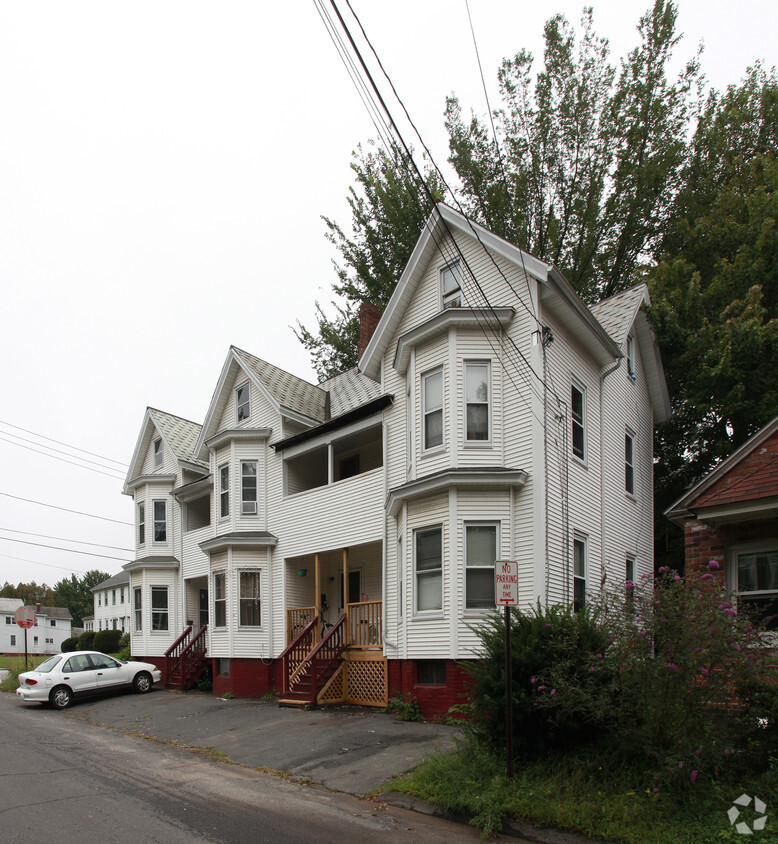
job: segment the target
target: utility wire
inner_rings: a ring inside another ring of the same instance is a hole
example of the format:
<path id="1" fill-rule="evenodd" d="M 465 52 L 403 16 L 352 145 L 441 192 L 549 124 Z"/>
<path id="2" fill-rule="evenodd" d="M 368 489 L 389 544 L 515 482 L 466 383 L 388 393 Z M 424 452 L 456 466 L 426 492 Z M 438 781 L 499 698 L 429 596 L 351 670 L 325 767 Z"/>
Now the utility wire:
<path id="1" fill-rule="evenodd" d="M 4 537 L 0 537 L 0 541 L 7 541 L 27 545 L 46 548 L 53 550 L 61 551 L 89 556 L 100 557 L 100 558 L 118 560 L 125 563 L 130 562 L 130 560 L 113 556 L 97 554 L 93 552 L 82 551 L 60 547 L 31 542 Z"/>
<path id="2" fill-rule="evenodd" d="M 72 457 L 85 463 L 91 464 L 110 471 L 111 472 L 118 472 L 119 470 L 113 468 L 89 459 L 80 457 L 58 449 L 45 445 L 10 432 L 2 431 L 6 434 L 24 442 L 34 445 L 39 445 L 43 448 L 45 448 L 54 453 L 64 455 L 68 457 Z M 55 455 L 48 455 L 47 452 L 38 452 L 52 457 Z M 12 443 L 14 441 L 5 440 Z"/>
<path id="3" fill-rule="evenodd" d="M 60 441 L 37 433 L 5 421 L 0 420 L 0 424 L 17 429 L 33 436 L 50 441 L 63 446 L 72 450 L 79 451 L 102 460 L 118 464 L 124 468 L 129 468 L 127 463 L 109 458 L 103 456 Z"/>
<path id="4" fill-rule="evenodd" d="M 85 571 L 73 568 L 44 563 L 28 559 L 0 553 L 0 558 L 19 561 L 29 563 L 34 565 L 52 568 L 66 571 L 77 574 L 85 574 Z"/>
<path id="5" fill-rule="evenodd" d="M 49 453 L 38 450 L 6 438 L 0 436 L 0 440 L 32 452 L 78 467 L 118 480 L 124 480 L 124 475 L 109 474 L 109 472 L 101 472 L 100 470 L 92 468 L 83 464 L 68 460 Z"/>
<path id="6" fill-rule="evenodd" d="M 133 523 L 123 521 L 100 516 L 70 509 L 59 506 L 21 497 L 6 493 L 0 491 L 0 496 L 3 496 L 28 503 L 32 503 L 41 506 L 87 517 L 133 527 Z"/>
<path id="7" fill-rule="evenodd" d="M 39 538 L 44 538 L 96 547 L 107 548 L 107 549 L 124 551 L 130 553 L 134 553 L 134 549 L 116 546 L 112 546 L 101 543 L 95 543 L 55 536 L 41 534 L 32 532 L 0 527 L 0 531 L 8 532 L 32 536 Z"/>

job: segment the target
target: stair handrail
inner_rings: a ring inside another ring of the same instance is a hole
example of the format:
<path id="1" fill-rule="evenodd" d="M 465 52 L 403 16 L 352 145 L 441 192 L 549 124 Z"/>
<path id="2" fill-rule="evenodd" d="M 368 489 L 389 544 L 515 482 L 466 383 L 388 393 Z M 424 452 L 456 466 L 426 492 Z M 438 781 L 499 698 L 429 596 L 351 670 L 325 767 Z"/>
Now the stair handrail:
<path id="1" fill-rule="evenodd" d="M 314 632 L 319 621 L 319 617 L 315 616 L 298 634 L 286 648 L 279 657 L 282 661 L 283 694 L 287 694 L 290 690 L 294 681 L 298 677 L 308 660 L 307 658 L 310 651 L 310 646 L 313 642 Z M 296 662 L 292 663 L 293 658 Z"/>
<path id="2" fill-rule="evenodd" d="M 312 668 L 312 703 L 317 700 L 319 688 L 324 686 L 339 664 L 341 656 L 347 645 L 345 633 L 346 629 L 346 614 L 344 613 L 310 653 L 307 659 Z"/>
<path id="3" fill-rule="evenodd" d="M 188 638 L 192 630 L 192 626 L 188 625 L 183 632 L 165 652 L 165 661 L 164 665 L 165 669 L 165 683 L 171 674 L 170 662 L 171 658 L 179 659 L 180 653 L 179 649 Z"/>
<path id="4" fill-rule="evenodd" d="M 207 650 L 207 643 L 205 638 L 207 631 L 207 624 L 202 626 L 199 630 L 190 640 L 180 653 L 179 660 L 180 672 L 182 679 L 186 677 L 189 668 L 203 656 Z"/>

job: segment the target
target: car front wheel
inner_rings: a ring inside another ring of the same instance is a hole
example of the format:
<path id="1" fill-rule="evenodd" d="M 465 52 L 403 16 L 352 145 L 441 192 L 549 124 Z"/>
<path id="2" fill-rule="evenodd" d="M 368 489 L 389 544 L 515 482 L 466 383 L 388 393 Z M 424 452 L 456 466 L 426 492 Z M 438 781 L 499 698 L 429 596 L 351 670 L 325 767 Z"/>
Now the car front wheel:
<path id="1" fill-rule="evenodd" d="M 135 676 L 133 683 L 133 687 L 136 693 L 145 693 L 151 690 L 153 683 L 151 675 L 147 672 L 142 672 Z"/>
<path id="2" fill-rule="evenodd" d="M 59 686 L 54 688 L 50 694 L 49 699 L 52 706 L 57 709 L 65 709 L 72 703 L 73 697 L 72 691 L 67 686 Z"/>

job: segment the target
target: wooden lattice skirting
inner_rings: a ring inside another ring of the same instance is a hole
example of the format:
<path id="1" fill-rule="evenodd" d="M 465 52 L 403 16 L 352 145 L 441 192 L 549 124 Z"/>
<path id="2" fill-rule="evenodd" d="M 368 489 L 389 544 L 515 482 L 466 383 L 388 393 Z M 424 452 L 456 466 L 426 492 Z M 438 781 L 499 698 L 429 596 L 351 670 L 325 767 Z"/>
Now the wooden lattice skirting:
<path id="1" fill-rule="evenodd" d="M 357 705 L 383 707 L 388 704 L 388 661 L 380 652 L 362 651 L 351 651 L 344 653 L 344 661 L 319 694 L 318 703 L 348 703 Z"/>

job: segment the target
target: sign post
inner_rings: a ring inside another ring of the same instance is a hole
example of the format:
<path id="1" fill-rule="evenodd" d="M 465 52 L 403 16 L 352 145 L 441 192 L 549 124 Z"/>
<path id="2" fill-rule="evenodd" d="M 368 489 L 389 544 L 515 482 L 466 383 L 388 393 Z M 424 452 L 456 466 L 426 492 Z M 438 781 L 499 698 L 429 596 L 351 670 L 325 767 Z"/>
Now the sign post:
<path id="1" fill-rule="evenodd" d="M 514 561 L 495 561 L 495 605 L 504 607 L 505 639 L 506 730 L 506 741 L 507 775 L 510 780 L 513 776 L 513 712 L 512 689 L 512 655 L 510 621 L 510 606 L 518 606 L 519 601 L 518 588 L 518 564 Z"/>
<path id="2" fill-rule="evenodd" d="M 27 630 L 35 624 L 36 618 L 36 613 L 31 607 L 23 606 L 17 609 L 14 616 L 16 622 L 18 626 L 24 629 L 25 647 L 25 670 L 27 670 L 27 655 L 28 651 L 27 634 Z"/>

